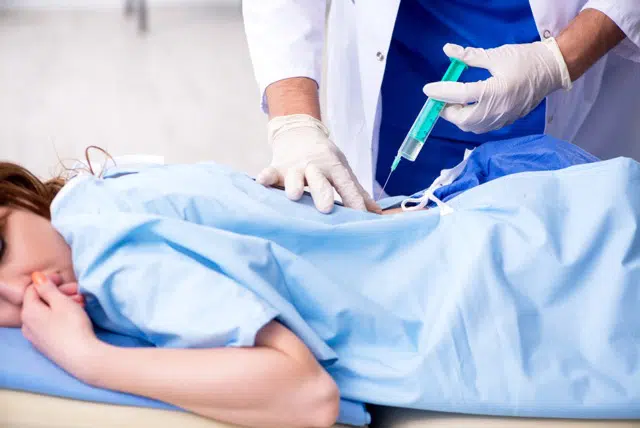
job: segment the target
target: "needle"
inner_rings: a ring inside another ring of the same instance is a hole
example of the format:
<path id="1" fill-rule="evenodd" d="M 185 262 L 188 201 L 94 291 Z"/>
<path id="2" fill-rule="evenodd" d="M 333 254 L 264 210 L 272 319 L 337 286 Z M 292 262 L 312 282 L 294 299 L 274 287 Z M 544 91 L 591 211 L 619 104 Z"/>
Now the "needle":
<path id="1" fill-rule="evenodd" d="M 379 201 L 380 200 L 382 195 L 384 192 L 384 190 L 390 179 L 391 175 L 393 171 L 390 171 L 390 172 L 387 179 L 386 180 L 378 195 L 377 201 Z"/>
<path id="2" fill-rule="evenodd" d="M 401 158 L 401 154 L 399 152 L 392 164 L 390 172 L 387 179 L 386 180 L 378 195 L 377 201 L 379 201 L 381 197 L 384 192 L 384 190 L 389 181 L 392 174 L 395 170 L 397 167 L 399 163 Z"/>

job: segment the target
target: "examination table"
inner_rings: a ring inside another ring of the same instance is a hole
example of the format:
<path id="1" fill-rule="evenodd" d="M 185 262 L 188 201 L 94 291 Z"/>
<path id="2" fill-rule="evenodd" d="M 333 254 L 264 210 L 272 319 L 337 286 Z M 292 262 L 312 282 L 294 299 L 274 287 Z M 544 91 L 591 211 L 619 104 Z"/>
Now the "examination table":
<path id="1" fill-rule="evenodd" d="M 70 428 L 89 427 L 96 428 L 139 427 L 223 428 L 231 428 L 231 426 L 182 412 L 158 409 L 114 405 L 74 400 L 11 390 L 0 390 L 0 427 L 15 428 Z M 469 428 L 473 427 L 500 428 L 512 427 L 517 428 L 579 428 L 623 428 L 640 427 L 640 421 L 606 421 L 521 419 L 456 415 L 387 408 L 372 408 L 373 422 L 370 428 L 429 428 L 452 427 Z M 334 427 L 346 427 L 341 424 Z"/>

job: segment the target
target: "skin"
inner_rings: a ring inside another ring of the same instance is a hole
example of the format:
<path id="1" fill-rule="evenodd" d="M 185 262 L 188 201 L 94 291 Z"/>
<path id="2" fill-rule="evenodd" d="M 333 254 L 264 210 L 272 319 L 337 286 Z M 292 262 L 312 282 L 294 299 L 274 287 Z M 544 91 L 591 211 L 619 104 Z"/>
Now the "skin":
<path id="1" fill-rule="evenodd" d="M 384 210 L 382 213 L 382 215 L 387 215 L 402 214 L 406 212 L 402 210 L 403 209 L 399 207 L 397 208 L 393 208 Z M 423 209 L 417 210 L 415 211 L 421 211 L 426 209 L 424 207 Z"/>
<path id="2" fill-rule="evenodd" d="M 26 291 L 32 284 L 32 273 L 38 271 L 48 274 L 63 293 L 80 302 L 81 298 L 77 293 L 76 280 L 72 266 L 70 249 L 64 240 L 52 227 L 48 220 L 30 212 L 22 210 L 11 210 L 5 207 L 0 207 L 0 218 L 6 219 L 2 228 L 2 250 L 0 260 L 0 326 L 17 327 L 21 326 L 21 313 L 23 299 Z"/>
<path id="3" fill-rule="evenodd" d="M 592 65 L 625 38 L 624 32 L 606 15 L 596 9 L 585 9 L 563 30 L 556 40 L 562 53 L 572 81 L 574 81 L 584 74 Z"/>
<path id="4" fill-rule="evenodd" d="M 166 402 L 216 420 L 242 425 L 260 427 L 322 427 L 334 425 L 339 407 L 339 392 L 335 383 L 300 339 L 279 323 L 272 321 L 257 333 L 255 346 L 250 348 L 190 349 L 136 348 L 120 348 L 102 342 L 95 336 L 91 321 L 84 310 L 73 269 L 70 248 L 48 220 L 30 212 L 0 207 L 0 218 L 6 218 L 2 233 L 3 250 L 0 259 L 0 326 L 22 327 L 23 334 L 39 351 L 72 375 L 93 386 L 144 396 Z"/>
<path id="5" fill-rule="evenodd" d="M 273 83 L 267 87 L 265 92 L 269 109 L 269 115 L 270 119 L 275 117 L 293 114 L 307 114 L 319 120 L 321 119 L 318 87 L 315 81 L 311 79 L 302 77 L 295 77 L 281 80 Z"/>

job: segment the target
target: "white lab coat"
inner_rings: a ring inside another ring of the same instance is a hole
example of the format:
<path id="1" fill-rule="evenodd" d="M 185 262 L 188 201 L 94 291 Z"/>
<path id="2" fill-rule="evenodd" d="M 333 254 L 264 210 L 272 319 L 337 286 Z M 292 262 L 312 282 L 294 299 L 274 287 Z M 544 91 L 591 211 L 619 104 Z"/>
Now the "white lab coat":
<path id="1" fill-rule="evenodd" d="M 602 158 L 625 155 L 640 160 L 640 0 L 530 0 L 532 11 L 541 38 L 557 36 L 583 8 L 598 9 L 610 17 L 628 35 L 626 39 L 575 82 L 572 91 L 558 91 L 547 96 L 545 133 L 573 142 Z M 361 184 L 370 192 L 376 187 L 374 183 L 380 113 L 380 91 L 388 52 L 400 0 L 333 0 L 329 15 L 327 41 L 326 108 L 324 120 L 331 132 L 333 141 L 342 149 Z M 243 0 L 243 10 L 246 30 L 251 56 L 264 104 L 264 91 L 269 84 L 286 78 L 304 76 L 321 82 L 325 26 L 326 2 L 321 0 Z"/>

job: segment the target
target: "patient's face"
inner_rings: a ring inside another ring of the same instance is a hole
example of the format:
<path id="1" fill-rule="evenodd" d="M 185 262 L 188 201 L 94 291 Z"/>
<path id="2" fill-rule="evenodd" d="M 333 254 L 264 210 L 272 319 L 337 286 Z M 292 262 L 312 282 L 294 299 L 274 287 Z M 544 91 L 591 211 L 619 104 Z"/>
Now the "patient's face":
<path id="1" fill-rule="evenodd" d="M 17 327 L 21 326 L 20 313 L 25 290 L 32 282 L 31 277 L 32 273 L 38 271 L 49 275 L 58 274 L 62 283 L 75 282 L 70 249 L 62 237 L 52 226 L 49 220 L 33 213 L 24 210 L 0 207 L 0 218 L 6 218 L 0 236 L 0 327 Z"/>

